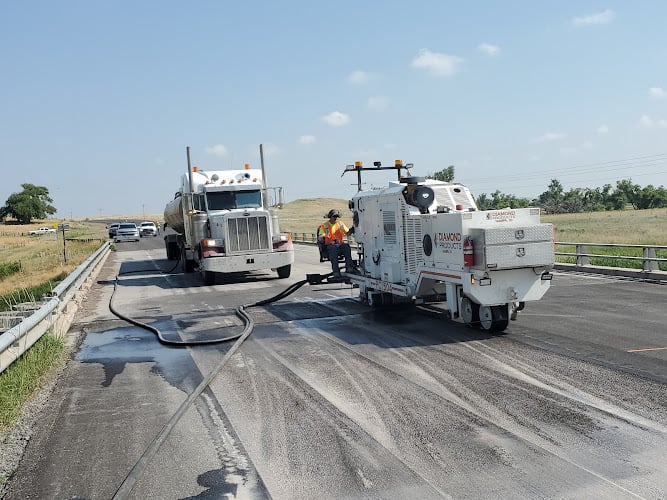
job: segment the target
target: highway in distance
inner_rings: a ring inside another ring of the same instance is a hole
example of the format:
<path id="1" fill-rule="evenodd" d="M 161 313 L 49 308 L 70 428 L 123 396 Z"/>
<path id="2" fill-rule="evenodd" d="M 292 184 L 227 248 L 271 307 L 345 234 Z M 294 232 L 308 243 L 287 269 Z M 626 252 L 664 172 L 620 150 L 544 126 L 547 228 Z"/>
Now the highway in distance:
<path id="1" fill-rule="evenodd" d="M 161 238 L 144 238 L 138 243 L 122 243 L 109 255 L 68 335 L 79 342 L 32 429 L 32 437 L 4 492 L 6 499 L 120 498 L 149 499 L 273 498 L 277 499 L 380 498 L 667 498 L 667 286 L 603 277 L 556 273 L 544 300 L 528 304 L 503 335 L 494 336 L 445 319 L 434 307 L 403 306 L 372 309 L 356 300 L 357 290 L 343 284 L 306 286 L 277 302 L 247 309 L 255 327 L 245 342 L 226 358 L 235 342 L 175 348 L 158 343 L 156 334 L 113 316 L 109 302 L 122 314 L 157 328 L 166 339 L 191 341 L 219 338 L 244 331 L 235 307 L 272 297 L 311 273 L 329 271 L 329 263 L 319 263 L 316 247 L 298 245 L 291 277 L 286 280 L 269 271 L 235 277 L 214 286 L 204 286 L 198 274 L 185 274 L 166 258 Z M 188 398 L 210 374 L 216 374 L 198 397 Z"/>

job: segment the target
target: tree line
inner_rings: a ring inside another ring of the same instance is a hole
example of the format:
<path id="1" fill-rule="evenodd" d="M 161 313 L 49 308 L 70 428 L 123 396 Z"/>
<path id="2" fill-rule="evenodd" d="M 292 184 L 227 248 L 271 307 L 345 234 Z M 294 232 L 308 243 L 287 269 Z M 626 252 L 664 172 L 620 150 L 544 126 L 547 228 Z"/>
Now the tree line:
<path id="1" fill-rule="evenodd" d="M 498 189 L 492 194 L 483 193 L 476 197 L 476 202 L 480 210 L 510 208 L 540 207 L 544 213 L 550 214 L 571 213 L 595 211 L 623 210 L 629 205 L 635 210 L 667 207 L 667 189 L 662 186 L 656 187 L 650 185 L 643 187 L 628 179 L 617 181 L 615 186 L 608 184 L 595 188 L 575 188 L 565 191 L 561 182 L 556 179 L 552 179 L 546 191 L 533 199 L 518 197 L 512 194 L 501 193 Z M 455 167 L 451 166 L 426 177 L 447 182 L 454 182 Z"/>

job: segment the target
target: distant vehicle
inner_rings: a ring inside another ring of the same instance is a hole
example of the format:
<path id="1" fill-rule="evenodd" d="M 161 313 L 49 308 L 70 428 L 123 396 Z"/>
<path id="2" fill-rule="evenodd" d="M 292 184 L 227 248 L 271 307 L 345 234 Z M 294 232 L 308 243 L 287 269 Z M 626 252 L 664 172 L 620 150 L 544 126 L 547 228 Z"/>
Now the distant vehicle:
<path id="1" fill-rule="evenodd" d="M 56 231 L 54 228 L 44 227 L 37 228 L 39 229 L 29 231 L 29 235 L 41 235 L 51 233 L 55 233 Z"/>
<path id="2" fill-rule="evenodd" d="M 158 235 L 158 231 L 157 227 L 154 222 L 142 222 L 139 227 L 140 237 L 147 236 L 152 236 L 156 237 Z"/>
<path id="3" fill-rule="evenodd" d="M 110 238 L 114 237 L 116 234 L 117 229 L 120 224 L 118 223 L 114 223 L 108 226 L 108 233 Z"/>
<path id="4" fill-rule="evenodd" d="M 116 231 L 115 238 L 115 242 L 128 241 L 139 241 L 140 237 L 139 230 L 135 223 L 120 223 Z"/>

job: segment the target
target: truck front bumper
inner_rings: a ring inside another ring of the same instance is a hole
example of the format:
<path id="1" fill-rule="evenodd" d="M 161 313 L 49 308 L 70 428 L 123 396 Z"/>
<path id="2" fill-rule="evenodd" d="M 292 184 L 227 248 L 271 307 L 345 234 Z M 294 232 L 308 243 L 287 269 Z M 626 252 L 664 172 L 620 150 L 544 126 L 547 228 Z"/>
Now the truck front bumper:
<path id="1" fill-rule="evenodd" d="M 199 262 L 201 269 L 206 272 L 223 273 L 241 272 L 268 269 L 276 269 L 284 266 L 293 264 L 294 260 L 294 252 L 292 251 L 260 254 L 253 254 L 229 256 L 212 256 L 204 258 Z"/>

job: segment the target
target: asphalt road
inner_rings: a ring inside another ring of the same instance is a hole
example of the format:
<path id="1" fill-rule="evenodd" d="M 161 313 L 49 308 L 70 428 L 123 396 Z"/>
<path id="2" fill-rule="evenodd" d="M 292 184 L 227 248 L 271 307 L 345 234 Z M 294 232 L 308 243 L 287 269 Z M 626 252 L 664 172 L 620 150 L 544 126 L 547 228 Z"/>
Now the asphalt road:
<path id="1" fill-rule="evenodd" d="M 319 264 L 315 247 L 297 246 L 297 263 L 289 279 L 278 279 L 275 273 L 257 273 L 214 286 L 202 286 L 197 274 L 168 273 L 175 263 L 165 260 L 160 238 L 144 238 L 138 243 L 124 243 L 108 258 L 69 335 L 82 339 L 49 399 L 18 468 L 7 485 L 5 499 L 112 498 L 117 492 L 130 498 L 281 498 L 667 498 L 667 302 L 667 287 L 624 280 L 557 273 L 545 299 L 528 305 L 503 336 L 492 336 L 446 320 L 432 308 L 395 307 L 373 311 L 355 301 L 356 291 L 344 285 L 305 286 L 280 302 L 247 310 L 256 323 L 253 331 L 189 408 L 182 405 L 203 379 L 217 370 L 234 343 L 183 348 L 166 347 L 157 342 L 155 334 L 116 318 L 108 311 L 117 275 L 113 306 L 124 314 L 156 328 L 167 338 L 190 340 L 217 338 L 242 332 L 244 323 L 234 313 L 236 306 L 271 297 L 311 272 L 327 272 L 327 264 Z M 182 418 L 169 421 L 181 408 Z"/>

